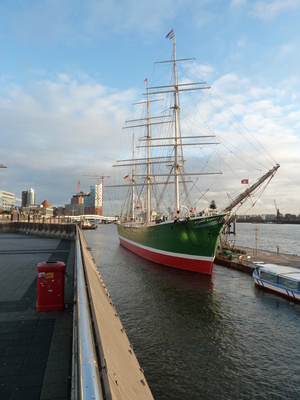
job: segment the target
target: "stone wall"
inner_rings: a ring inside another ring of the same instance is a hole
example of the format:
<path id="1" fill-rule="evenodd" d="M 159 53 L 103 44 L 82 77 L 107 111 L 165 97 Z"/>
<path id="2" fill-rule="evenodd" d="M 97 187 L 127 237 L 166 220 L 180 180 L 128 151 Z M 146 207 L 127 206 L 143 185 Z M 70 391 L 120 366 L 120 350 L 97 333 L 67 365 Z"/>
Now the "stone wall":
<path id="1" fill-rule="evenodd" d="M 68 224 L 60 223 L 50 223 L 28 222 L 2 222 L 0 225 L 0 233 L 19 232 L 19 233 L 35 235 L 39 236 L 52 237 L 58 237 L 68 239 L 74 239 L 76 234 L 76 224 L 72 223 Z"/>

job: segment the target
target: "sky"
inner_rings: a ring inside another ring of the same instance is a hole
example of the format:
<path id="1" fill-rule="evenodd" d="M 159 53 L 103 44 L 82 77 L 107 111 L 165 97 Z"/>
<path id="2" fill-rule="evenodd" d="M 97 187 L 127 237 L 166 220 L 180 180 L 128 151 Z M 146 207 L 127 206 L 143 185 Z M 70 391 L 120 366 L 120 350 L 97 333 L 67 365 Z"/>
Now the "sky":
<path id="1" fill-rule="evenodd" d="M 262 139 L 265 150 L 281 167 L 251 213 L 275 214 L 274 199 L 281 213 L 300 214 L 300 74 L 300 0 L 154 0 L 150 1 L 138 0 L 15 0 L 0 2 L 0 163 L 8 167 L 0 170 L 0 189 L 14 193 L 19 200 L 23 191 L 32 187 L 36 194 L 36 203 L 40 204 L 46 199 L 54 206 L 65 205 L 77 193 L 79 180 L 81 190 L 86 191 L 98 181 L 98 176 L 113 176 L 112 166 L 119 157 L 124 123 L 131 112 L 132 103 L 139 101 L 145 88 L 144 79 L 150 75 L 155 61 L 164 59 L 172 44 L 165 35 L 174 28 L 178 49 L 183 49 L 184 54 L 195 58 L 201 67 L 202 74 L 213 89 L 217 88 L 224 101 L 228 98 L 231 109 L 238 113 L 244 111 L 243 124 L 249 123 L 250 132 Z M 104 186 L 104 214 L 114 213 L 110 196 Z"/>

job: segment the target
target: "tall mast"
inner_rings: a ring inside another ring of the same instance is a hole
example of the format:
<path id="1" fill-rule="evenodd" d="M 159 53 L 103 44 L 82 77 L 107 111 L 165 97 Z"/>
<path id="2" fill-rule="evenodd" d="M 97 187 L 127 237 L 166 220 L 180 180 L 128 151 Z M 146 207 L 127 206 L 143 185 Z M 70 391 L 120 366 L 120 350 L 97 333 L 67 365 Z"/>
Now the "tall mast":
<path id="1" fill-rule="evenodd" d="M 135 180 L 135 149 L 134 132 L 133 134 L 133 157 L 132 174 L 132 191 L 131 206 L 131 210 L 132 218 L 133 222 L 135 220 L 134 205 L 134 200 L 135 184 L 134 186 Z"/>
<path id="2" fill-rule="evenodd" d="M 277 164 L 265 174 L 256 182 L 242 193 L 234 200 L 224 209 L 224 212 L 228 212 L 230 211 L 239 204 L 242 204 L 245 199 L 250 196 L 251 193 L 261 185 L 264 181 L 270 177 L 271 178 L 272 178 L 280 166 L 281 165 Z"/>
<path id="3" fill-rule="evenodd" d="M 174 213 L 175 215 L 179 214 L 180 209 L 179 198 L 179 170 L 180 166 L 179 165 L 178 146 L 178 142 L 179 138 L 178 133 L 178 118 L 179 114 L 178 97 L 178 85 L 177 76 L 176 53 L 176 44 L 175 35 L 173 35 L 174 43 L 174 111 L 175 133 L 175 145 L 174 164 L 174 168 L 175 190 L 175 203 L 174 208 L 175 206 Z"/>
<path id="4" fill-rule="evenodd" d="M 151 140 L 150 131 L 150 116 L 149 95 L 149 87 L 148 78 L 147 80 L 147 178 L 146 176 L 147 182 L 146 205 L 147 211 L 147 223 L 151 222 L 150 221 L 151 204 L 150 187 L 150 138 Z"/>

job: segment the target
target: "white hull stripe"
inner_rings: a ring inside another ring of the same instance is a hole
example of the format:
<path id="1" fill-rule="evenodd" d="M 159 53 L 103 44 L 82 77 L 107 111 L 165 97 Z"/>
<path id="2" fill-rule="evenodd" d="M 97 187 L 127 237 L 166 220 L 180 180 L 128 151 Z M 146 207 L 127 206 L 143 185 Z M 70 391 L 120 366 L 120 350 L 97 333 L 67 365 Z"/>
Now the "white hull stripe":
<path id="1" fill-rule="evenodd" d="M 263 287 L 278 293 L 281 294 L 285 295 L 291 298 L 294 298 L 300 300 L 300 294 L 299 294 L 292 290 L 279 287 L 277 285 L 273 285 L 264 281 L 264 283 L 262 280 L 255 278 L 255 280 L 256 284 Z"/>
<path id="2" fill-rule="evenodd" d="M 150 247 L 142 245 L 138 243 L 125 238 L 122 236 L 120 236 L 121 239 L 126 242 L 132 245 L 151 252 L 154 253 L 164 255 L 171 257 L 178 257 L 193 260 L 199 260 L 206 261 L 210 262 L 214 260 L 214 257 L 209 257 L 192 255 L 188 254 L 181 253 L 167 252 L 169 251 L 160 250 Z"/>

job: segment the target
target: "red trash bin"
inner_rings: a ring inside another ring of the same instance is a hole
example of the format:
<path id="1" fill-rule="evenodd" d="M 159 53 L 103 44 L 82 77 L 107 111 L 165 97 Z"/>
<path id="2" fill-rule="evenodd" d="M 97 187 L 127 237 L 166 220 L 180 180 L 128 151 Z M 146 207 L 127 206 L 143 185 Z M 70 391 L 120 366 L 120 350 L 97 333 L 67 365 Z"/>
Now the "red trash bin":
<path id="1" fill-rule="evenodd" d="M 60 261 L 54 262 L 44 262 L 38 263 L 37 269 L 38 273 L 38 283 L 37 294 L 36 311 L 46 311 L 63 310 L 65 306 L 64 303 L 64 284 L 65 272 L 66 266 L 64 262 Z"/>

